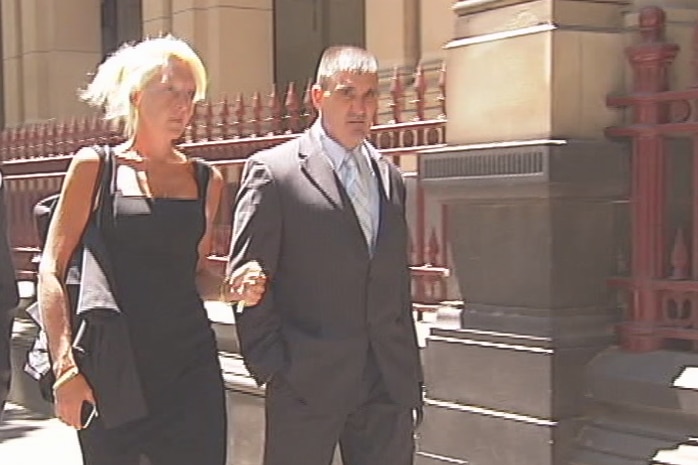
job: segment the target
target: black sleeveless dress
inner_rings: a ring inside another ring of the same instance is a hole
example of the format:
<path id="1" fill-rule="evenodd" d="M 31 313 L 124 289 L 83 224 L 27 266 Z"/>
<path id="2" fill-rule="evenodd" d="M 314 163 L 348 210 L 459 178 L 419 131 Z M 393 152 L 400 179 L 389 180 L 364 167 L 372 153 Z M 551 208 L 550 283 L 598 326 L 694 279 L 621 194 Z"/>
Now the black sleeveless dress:
<path id="1" fill-rule="evenodd" d="M 224 390 L 214 335 L 195 285 L 198 244 L 205 230 L 205 186 L 200 185 L 198 199 L 146 198 L 115 194 L 113 223 L 102 227 L 105 241 L 113 267 L 117 299 L 127 319 L 137 367 L 141 379 L 149 413 L 148 417 L 113 429 L 105 429 L 98 420 L 79 434 L 85 465 L 139 465 L 141 456 L 146 456 L 152 465 L 221 465 L 225 464 L 226 432 L 226 416 Z"/>

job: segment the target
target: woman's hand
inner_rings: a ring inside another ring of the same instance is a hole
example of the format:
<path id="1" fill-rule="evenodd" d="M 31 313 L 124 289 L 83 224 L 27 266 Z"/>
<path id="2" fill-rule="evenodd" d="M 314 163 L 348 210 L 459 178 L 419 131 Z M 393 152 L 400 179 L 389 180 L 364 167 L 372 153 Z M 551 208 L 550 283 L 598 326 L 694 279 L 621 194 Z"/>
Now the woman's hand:
<path id="1" fill-rule="evenodd" d="M 55 402 L 55 412 L 57 417 L 66 424 L 76 429 L 83 429 L 82 418 L 81 420 L 83 402 L 96 405 L 94 395 L 86 379 L 82 374 L 78 374 L 58 387 L 54 392 Z"/>
<path id="2" fill-rule="evenodd" d="M 225 300 L 230 301 L 244 301 L 245 306 L 252 306 L 257 305 L 263 296 L 266 289 L 267 277 L 257 261 L 252 261 L 245 264 L 241 267 L 233 271 L 232 275 L 227 279 L 223 287 Z"/>

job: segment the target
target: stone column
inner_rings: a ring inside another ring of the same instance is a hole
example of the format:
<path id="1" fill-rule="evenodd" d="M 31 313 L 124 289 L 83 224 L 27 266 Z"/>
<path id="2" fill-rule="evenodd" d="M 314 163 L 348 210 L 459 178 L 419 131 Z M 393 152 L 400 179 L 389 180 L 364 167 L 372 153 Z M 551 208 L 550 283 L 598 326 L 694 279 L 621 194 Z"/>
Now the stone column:
<path id="1" fill-rule="evenodd" d="M 21 85 L 22 81 L 22 62 L 21 58 L 22 50 L 20 0 L 2 0 L 0 6 L 2 26 L 2 41 L 3 81 L 2 97 L 4 105 L 4 121 L 7 126 L 13 126 L 23 121 L 23 94 Z"/>
<path id="2" fill-rule="evenodd" d="M 450 212 L 448 236 L 465 305 L 459 330 L 433 329 L 424 353 L 428 397 L 426 419 L 420 434 L 418 461 L 420 465 L 455 463 L 486 465 L 569 465 L 575 436 L 584 414 L 584 371 L 589 360 L 613 341 L 614 306 L 605 280 L 613 274 L 618 248 L 619 224 L 627 194 L 628 171 L 626 150 L 604 138 L 604 128 L 617 122 L 621 115 L 606 108 L 606 95 L 623 90 L 625 60 L 623 12 L 628 2 L 621 0 L 466 0 L 454 4 L 456 38 L 447 45 L 447 148 L 421 156 L 420 171 L 427 195 L 447 203 Z"/>
<path id="3" fill-rule="evenodd" d="M 366 48 L 375 54 L 379 61 L 381 68 L 390 69 L 396 66 L 404 66 L 413 67 L 420 58 L 419 17 L 419 0 L 382 0 L 378 2 L 366 0 Z"/>
<path id="4" fill-rule="evenodd" d="M 172 8 L 173 0 L 142 0 L 142 23 L 143 35 L 146 37 L 153 37 L 172 32 Z"/>
<path id="5" fill-rule="evenodd" d="M 215 100 L 222 99 L 225 94 L 232 98 L 240 91 L 249 98 L 255 91 L 261 91 L 263 95 L 270 90 L 274 80 L 273 2 L 273 0 L 209 0 L 206 23 L 204 27 L 208 29 L 206 41 L 206 63 L 208 67 L 211 97 Z"/>
<path id="6" fill-rule="evenodd" d="M 77 100 L 76 90 L 87 83 L 88 75 L 101 61 L 101 43 L 99 3 L 92 0 L 46 0 L 42 2 L 33 2 L 18 0 L 3 0 L 3 54 L 6 76 L 5 82 L 6 116 L 8 126 L 28 122 L 84 114 L 90 110 Z"/>
<path id="7" fill-rule="evenodd" d="M 273 80 L 273 0 L 143 0 L 143 27 L 145 35 L 154 36 L 169 32 L 189 42 L 202 58 L 209 74 L 209 97 L 215 101 L 221 100 L 225 94 L 233 98 L 240 91 L 249 97 L 256 90 L 267 92 L 271 87 Z"/>
<path id="8" fill-rule="evenodd" d="M 454 0 L 420 0 L 419 10 L 420 54 L 419 58 L 423 63 L 438 62 L 444 58 L 444 45 L 452 40 L 454 31 L 452 6 Z"/>

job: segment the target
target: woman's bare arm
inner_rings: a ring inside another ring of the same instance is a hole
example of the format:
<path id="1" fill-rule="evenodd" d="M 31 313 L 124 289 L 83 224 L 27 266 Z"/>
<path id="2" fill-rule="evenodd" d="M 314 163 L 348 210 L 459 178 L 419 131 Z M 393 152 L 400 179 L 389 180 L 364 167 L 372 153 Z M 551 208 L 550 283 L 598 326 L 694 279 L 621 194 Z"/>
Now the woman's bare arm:
<path id="1" fill-rule="evenodd" d="M 65 285 L 65 276 L 69 262 L 87 224 L 93 204 L 92 200 L 98 180 L 100 157 L 92 148 L 83 148 L 74 156 L 66 173 L 58 203 L 49 227 L 38 272 L 38 300 L 48 340 L 49 350 L 53 363 L 53 370 L 57 377 L 76 366 L 71 349 L 72 334 L 71 327 L 71 315 Z"/>
<path id="2" fill-rule="evenodd" d="M 207 257 L 211 254 L 213 247 L 213 236 L 214 222 L 218 211 L 224 183 L 221 173 L 215 168 L 211 166 L 211 173 L 207 190 L 205 211 L 206 219 L 206 227 L 205 232 L 199 244 L 198 249 L 197 278 L 197 287 L 202 298 L 206 300 L 214 300 L 219 298 L 219 292 L 222 281 L 222 273 L 215 272 Z"/>
<path id="3" fill-rule="evenodd" d="M 223 179 L 219 171 L 213 167 L 207 195 L 206 216 L 206 231 L 199 245 L 199 259 L 197 269 L 197 286 L 203 299 L 208 300 L 222 300 L 227 302 L 244 300 L 246 305 L 255 305 L 261 298 L 266 288 L 266 276 L 258 263 L 254 262 L 249 262 L 234 270 L 231 276 L 226 280 L 223 265 L 218 270 L 207 258 L 213 250 L 213 234 L 214 222 L 219 206 L 224 183 Z"/>

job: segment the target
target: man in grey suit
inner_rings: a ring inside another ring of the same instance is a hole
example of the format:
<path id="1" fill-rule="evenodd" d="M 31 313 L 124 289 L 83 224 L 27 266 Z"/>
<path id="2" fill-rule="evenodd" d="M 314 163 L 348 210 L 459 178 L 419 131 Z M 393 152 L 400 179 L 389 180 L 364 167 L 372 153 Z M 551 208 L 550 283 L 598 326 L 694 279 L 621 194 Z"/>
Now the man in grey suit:
<path id="1" fill-rule="evenodd" d="M 4 200 L 4 185 L 1 172 L 0 174 L 0 419 L 8 395 L 11 375 L 10 347 L 13 316 L 12 312 L 17 305 L 19 300 L 15 275 L 7 234 L 8 225 L 6 219 Z"/>
<path id="2" fill-rule="evenodd" d="M 258 260 L 268 277 L 268 287 L 259 305 L 245 309 L 236 319 L 242 354 L 250 372 L 259 384 L 266 384 L 266 420 L 265 465 L 328 465 L 338 442 L 344 465 L 406 465 L 414 463 L 414 411 L 421 408 L 422 373 L 411 306 L 405 213 L 405 188 L 399 171 L 366 141 L 378 104 L 377 61 L 373 55 L 359 47 L 331 47 L 322 55 L 311 96 L 320 116 L 310 130 L 294 140 L 252 156 L 247 162 L 236 201 L 229 271 L 251 260 Z"/>

